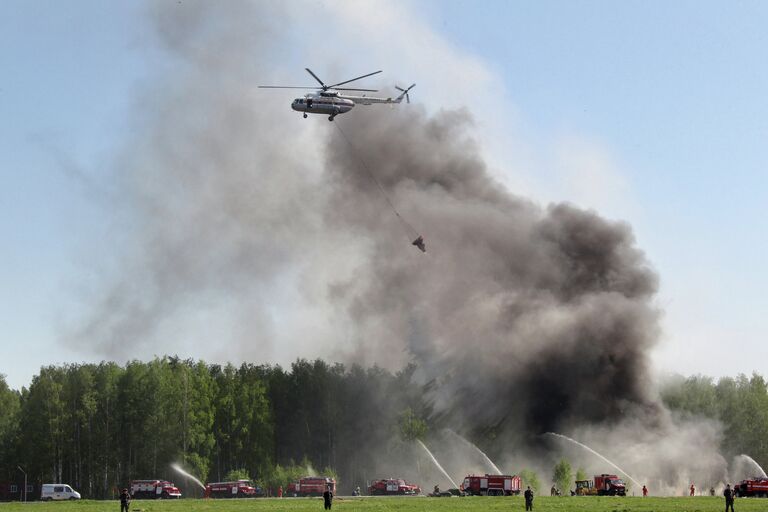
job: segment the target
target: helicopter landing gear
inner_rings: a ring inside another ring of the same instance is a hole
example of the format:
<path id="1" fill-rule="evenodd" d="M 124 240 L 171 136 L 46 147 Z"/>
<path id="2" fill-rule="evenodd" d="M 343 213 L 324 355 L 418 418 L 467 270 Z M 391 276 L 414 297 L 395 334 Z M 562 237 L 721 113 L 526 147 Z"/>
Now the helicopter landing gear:
<path id="1" fill-rule="evenodd" d="M 331 121 L 333 121 L 335 116 L 336 115 L 332 115 L 330 116 L 329 116 L 328 120 Z"/>
<path id="2" fill-rule="evenodd" d="M 308 117 L 307 113 L 305 113 L 303 114 L 303 118 L 307 119 L 306 118 Z"/>

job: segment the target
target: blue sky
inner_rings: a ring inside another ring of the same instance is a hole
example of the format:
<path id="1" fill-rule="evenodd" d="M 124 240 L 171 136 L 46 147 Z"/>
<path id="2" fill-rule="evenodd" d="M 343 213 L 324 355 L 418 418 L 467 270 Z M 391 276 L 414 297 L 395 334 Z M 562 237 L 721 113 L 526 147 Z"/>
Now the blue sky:
<path id="1" fill-rule="evenodd" d="M 661 276 L 658 304 L 665 310 L 662 340 L 653 360 L 661 371 L 725 375 L 762 370 L 759 361 L 765 359 L 766 259 L 768 132 L 766 2 L 629 2 L 561 1 L 515 2 L 416 2 L 290 3 L 285 45 L 279 47 L 269 74 L 301 81 L 304 65 L 352 74 L 382 68 L 419 84 L 412 98 L 431 109 L 468 105 L 478 119 L 480 137 L 486 133 L 488 158 L 511 189 L 541 201 L 568 200 L 632 224 L 639 244 Z M 92 264 L 109 266 L 119 223 L 119 191 L 110 180 L 113 156 L 131 130 L 137 90 L 162 71 L 168 57 L 156 49 L 143 4 L 135 2 L 67 2 L 10 0 L 0 3 L 0 230 L 4 246 L 0 258 L 1 371 L 15 388 L 27 384 L 40 365 L 101 359 L 96 355 L 60 343 L 60 331 L 67 318 L 81 307 L 83 293 L 96 279 Z M 327 34 L 297 11 L 354 10 Z M 376 16 L 382 8 L 391 10 L 376 34 L 364 39 L 354 21 Z M 413 35 L 432 42 L 426 47 L 408 43 Z M 515 138 L 513 156 L 502 135 Z M 339 49 L 324 63 L 327 48 Z M 434 68 L 418 64 L 432 60 Z"/>

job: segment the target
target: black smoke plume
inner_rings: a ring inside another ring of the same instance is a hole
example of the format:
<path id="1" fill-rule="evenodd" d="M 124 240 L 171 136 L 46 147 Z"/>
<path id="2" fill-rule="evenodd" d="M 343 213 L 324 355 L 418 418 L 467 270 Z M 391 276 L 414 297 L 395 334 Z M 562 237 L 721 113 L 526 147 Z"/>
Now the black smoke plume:
<path id="1" fill-rule="evenodd" d="M 334 228 L 358 232 L 371 246 L 367 259 L 351 279 L 336 287 L 335 301 L 345 304 L 362 341 L 357 354 L 377 362 L 386 361 L 386 352 L 404 353 L 419 364 L 425 384 L 429 384 L 437 411 L 446 414 L 448 423 L 469 422 L 469 427 L 510 425 L 537 434 L 572 424 L 618 421 L 638 407 L 655 419 L 656 400 L 648 392 L 648 354 L 657 337 L 657 312 L 651 303 L 658 282 L 626 224 L 607 221 L 595 213 L 561 203 L 544 208 L 512 194 L 490 176 L 470 135 L 471 119 L 464 112 L 443 112 L 431 117 L 413 108 L 393 114 L 365 110 L 340 120 L 341 128 L 352 135 L 353 148 L 333 138 L 325 168 L 333 187 L 329 222 Z M 381 197 L 378 188 L 357 161 L 358 152 L 406 218 L 419 224 L 430 248 L 425 256 L 409 249 L 400 225 Z"/>

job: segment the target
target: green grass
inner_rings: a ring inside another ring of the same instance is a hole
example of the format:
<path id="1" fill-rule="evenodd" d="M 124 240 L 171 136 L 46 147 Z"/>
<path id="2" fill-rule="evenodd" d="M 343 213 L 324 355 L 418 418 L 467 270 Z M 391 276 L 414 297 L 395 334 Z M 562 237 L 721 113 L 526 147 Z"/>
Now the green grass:
<path id="1" fill-rule="evenodd" d="M 537 512 L 720 512 L 724 509 L 724 499 L 720 497 L 641 498 L 637 497 L 536 497 L 533 508 Z M 370 512 L 387 511 L 420 511 L 471 512 L 524 510 L 523 497 L 505 497 L 429 498 L 420 497 L 402 498 L 365 498 L 338 498 L 334 500 L 333 510 Z M 185 499 L 174 501 L 134 500 L 130 512 L 248 512 L 271 511 L 323 511 L 322 498 L 273 499 L 222 500 L 203 500 Z M 97 501 L 85 500 L 80 502 L 26 503 L 0 503 L 0 512 L 120 512 L 119 501 Z M 735 509 L 740 512 L 768 511 L 768 499 L 752 499 L 736 499 Z"/>

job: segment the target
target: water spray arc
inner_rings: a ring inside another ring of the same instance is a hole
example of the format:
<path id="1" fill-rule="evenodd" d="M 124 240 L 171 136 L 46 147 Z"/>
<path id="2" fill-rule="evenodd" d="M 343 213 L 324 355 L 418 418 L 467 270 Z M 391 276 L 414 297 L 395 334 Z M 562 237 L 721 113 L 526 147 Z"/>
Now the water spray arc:
<path id="1" fill-rule="evenodd" d="M 768 477 L 763 469 L 754 459 L 749 456 L 745 454 L 740 454 L 738 457 L 742 458 L 746 460 L 756 468 L 761 473 L 757 476 L 760 476 L 764 478 Z"/>
<path id="2" fill-rule="evenodd" d="M 586 450 L 600 458 L 609 464 L 613 467 L 618 471 L 628 478 L 639 488 L 642 487 L 640 483 L 625 471 L 604 456 L 599 453 L 588 446 L 573 439 L 567 436 L 557 433 L 549 432 L 544 435 L 549 435 L 564 439 Z"/>
<path id="3" fill-rule="evenodd" d="M 449 475 L 439 463 L 431 452 L 421 440 L 417 439 L 417 442 L 423 449 L 428 455 L 434 464 L 451 483 L 454 489 L 459 487 L 456 483 Z"/>
<path id="4" fill-rule="evenodd" d="M 180 465 L 176 464 L 172 464 L 171 467 L 176 471 L 188 478 L 189 478 L 195 482 L 201 489 L 205 490 L 205 486 L 197 478 L 190 474 L 180 467 Z"/>
<path id="5" fill-rule="evenodd" d="M 444 429 L 444 433 L 445 432 L 454 437 L 467 446 L 473 449 L 482 456 L 483 460 L 492 468 L 495 474 L 502 475 L 502 471 L 498 468 L 488 456 L 474 444 L 469 441 L 462 436 L 453 431 L 449 429 Z"/>

